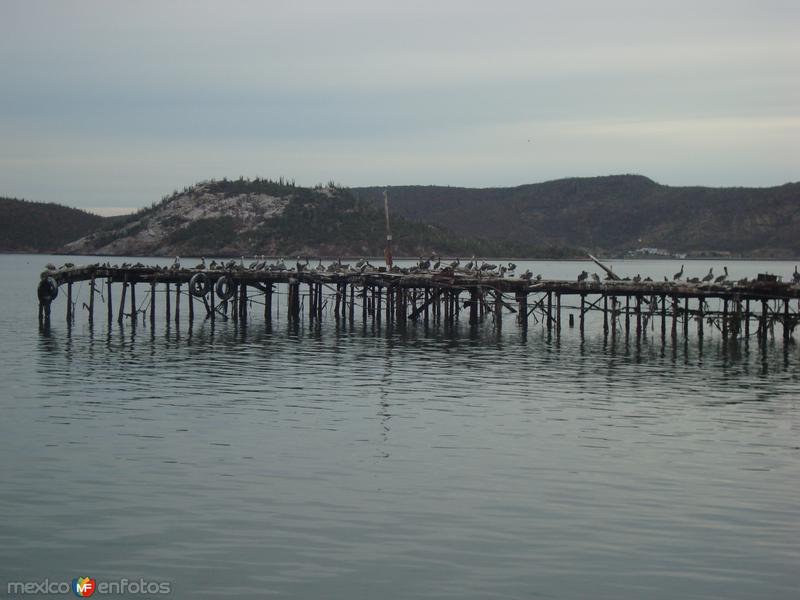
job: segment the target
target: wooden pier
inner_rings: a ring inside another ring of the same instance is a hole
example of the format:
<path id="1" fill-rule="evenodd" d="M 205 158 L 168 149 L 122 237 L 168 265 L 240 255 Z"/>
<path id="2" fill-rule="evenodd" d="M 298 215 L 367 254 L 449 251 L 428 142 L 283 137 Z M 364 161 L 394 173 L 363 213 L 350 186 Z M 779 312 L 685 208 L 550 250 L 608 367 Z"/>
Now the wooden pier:
<path id="1" fill-rule="evenodd" d="M 577 326 L 583 336 L 588 313 L 601 314 L 603 332 L 642 335 L 648 326 L 662 335 L 688 335 L 691 327 L 702 337 L 707 327 L 719 329 L 723 338 L 755 337 L 766 338 L 778 324 L 784 340 L 789 341 L 800 318 L 800 284 L 775 281 L 724 282 L 719 284 L 672 281 L 586 280 L 582 281 L 536 280 L 487 274 L 478 271 L 403 269 L 320 270 L 227 268 L 223 269 L 192 269 L 168 267 L 91 265 L 69 266 L 43 272 L 38 288 L 40 324 L 49 324 L 54 299 L 66 295 L 66 323 L 73 324 L 80 307 L 90 323 L 104 317 L 109 325 L 147 321 L 154 327 L 162 310 L 166 323 L 200 319 L 229 319 L 246 324 L 260 312 L 267 323 L 273 319 L 276 293 L 286 294 L 283 309 L 290 321 L 307 317 L 313 324 L 330 314 L 338 320 L 402 324 L 412 321 L 452 324 L 463 321 L 473 325 L 489 319 L 498 326 L 510 316 L 523 328 L 535 324 L 558 336 L 562 333 L 564 312 L 568 313 L 568 327 Z M 73 285 L 88 283 L 88 300 L 78 307 Z"/>

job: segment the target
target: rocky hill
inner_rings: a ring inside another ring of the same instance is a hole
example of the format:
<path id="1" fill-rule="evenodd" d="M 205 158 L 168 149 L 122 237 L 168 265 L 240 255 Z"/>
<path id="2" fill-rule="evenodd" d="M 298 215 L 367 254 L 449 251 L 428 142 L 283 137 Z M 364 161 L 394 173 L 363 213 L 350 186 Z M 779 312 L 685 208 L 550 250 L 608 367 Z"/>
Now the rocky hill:
<path id="1" fill-rule="evenodd" d="M 282 181 L 240 179 L 204 182 L 175 193 L 156 204 L 131 216 L 109 220 L 97 230 L 64 246 L 64 252 L 79 254 L 138 255 L 312 255 L 316 256 L 381 255 L 385 244 L 385 229 L 383 208 L 358 199 L 348 189 L 333 185 L 304 188 Z M 453 235 L 441 225 L 415 223 L 398 216 L 392 220 L 395 255 L 461 254 L 500 255 L 544 255 L 565 251 L 540 248 L 530 243 L 511 243 L 500 240 L 485 242 L 479 239 Z"/>
<path id="2" fill-rule="evenodd" d="M 446 226 L 456 234 L 517 242 L 534 241 L 542 246 L 565 246 L 580 247 L 607 254 L 617 254 L 643 247 L 662 248 L 676 253 L 792 257 L 800 256 L 800 182 L 766 188 L 672 187 L 661 185 L 643 176 L 622 175 L 602 177 L 565 179 L 510 188 L 477 189 L 433 186 L 401 186 L 389 188 L 392 210 L 412 220 Z M 382 202 L 383 188 L 355 188 L 354 193 L 377 206 Z"/>
<path id="3" fill-rule="evenodd" d="M 0 197 L 0 252 L 50 252 L 55 251 L 68 242 L 85 235 L 94 230 L 104 221 L 102 217 L 80 210 L 52 203 L 32 202 L 20 199 Z"/>

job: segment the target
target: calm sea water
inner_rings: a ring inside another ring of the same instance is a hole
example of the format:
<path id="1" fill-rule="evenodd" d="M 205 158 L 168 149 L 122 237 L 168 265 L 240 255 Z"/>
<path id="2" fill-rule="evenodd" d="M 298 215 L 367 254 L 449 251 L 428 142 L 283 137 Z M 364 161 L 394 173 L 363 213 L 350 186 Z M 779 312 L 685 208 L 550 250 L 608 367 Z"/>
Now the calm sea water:
<path id="1" fill-rule="evenodd" d="M 727 344 L 708 326 L 702 345 L 694 334 L 674 341 L 648 329 L 643 339 L 605 338 L 596 317 L 587 323 L 585 340 L 567 326 L 557 340 L 535 323 L 523 334 L 509 315 L 498 333 L 490 320 L 473 330 L 463 321 L 455 330 L 411 324 L 402 331 L 325 320 L 320 329 L 288 326 L 280 297 L 271 329 L 256 308 L 248 325 L 196 321 L 190 329 L 184 308 L 182 323 L 107 329 L 103 318 L 90 330 L 79 301 L 77 323 L 69 330 L 64 320 L 64 294 L 55 301 L 51 330 L 38 330 L 34 289 L 43 264 L 65 257 L 0 256 L 0 583 L 11 581 L 66 581 L 78 576 L 171 582 L 173 597 L 410 598 L 793 598 L 800 595 L 800 349 L 780 339 Z M 615 261 L 620 274 L 660 277 L 680 270 L 680 263 L 665 261 Z M 732 278 L 767 271 L 789 276 L 792 263 L 729 262 Z M 546 277 L 573 277 L 589 263 L 538 261 L 529 266 Z M 686 262 L 688 275 L 703 275 L 712 264 L 721 273 L 723 263 Z"/>

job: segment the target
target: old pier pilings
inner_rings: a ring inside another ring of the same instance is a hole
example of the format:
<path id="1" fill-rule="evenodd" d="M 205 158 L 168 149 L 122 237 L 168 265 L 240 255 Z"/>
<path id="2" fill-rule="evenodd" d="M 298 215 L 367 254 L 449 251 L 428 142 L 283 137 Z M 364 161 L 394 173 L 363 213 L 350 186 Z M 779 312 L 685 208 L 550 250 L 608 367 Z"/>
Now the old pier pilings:
<path id="1" fill-rule="evenodd" d="M 269 323 L 275 314 L 275 294 L 286 295 L 285 309 L 288 320 L 298 321 L 307 309 L 309 322 L 320 322 L 328 309 L 338 321 L 355 323 L 359 304 L 361 322 L 403 324 L 410 321 L 452 326 L 460 322 L 462 309 L 467 315 L 466 322 L 472 327 L 489 318 L 499 329 L 506 314 L 514 315 L 519 326 L 527 329 L 530 318 L 556 336 L 561 335 L 563 311 L 569 311 L 570 328 L 577 312 L 580 335 L 585 334 L 587 314 L 601 312 L 603 333 L 645 336 L 649 324 L 654 330 L 659 320 L 662 339 L 666 337 L 669 323 L 672 337 L 689 335 L 692 321 L 699 338 L 705 336 L 707 326 L 718 330 L 723 339 L 749 338 L 754 325 L 756 338 L 764 341 L 778 323 L 784 340 L 789 341 L 800 316 L 800 285 L 772 281 L 714 285 L 668 282 L 527 280 L 476 273 L 432 272 L 388 272 L 384 270 L 325 272 L 316 271 L 228 269 L 207 270 L 148 267 L 115 268 L 94 265 L 44 272 L 41 280 L 56 286 L 56 291 L 48 296 L 39 285 L 39 319 L 49 323 L 51 304 L 58 295 L 57 288 L 66 287 L 66 319 L 70 325 L 76 320 L 74 284 L 88 282 L 88 304 L 84 301 L 88 322 L 94 324 L 96 297 L 106 304 L 107 324 L 137 323 L 139 313 L 148 314 L 151 327 L 157 323 L 157 299 L 162 294 L 166 324 L 181 322 L 182 297 L 187 296 L 188 322 L 196 320 L 195 301 L 206 309 L 203 318 L 222 318 L 247 323 L 251 305 L 263 304 L 263 319 Z M 141 308 L 137 303 L 137 283 L 147 285 Z M 118 307 L 114 314 L 114 287 L 119 288 Z"/>

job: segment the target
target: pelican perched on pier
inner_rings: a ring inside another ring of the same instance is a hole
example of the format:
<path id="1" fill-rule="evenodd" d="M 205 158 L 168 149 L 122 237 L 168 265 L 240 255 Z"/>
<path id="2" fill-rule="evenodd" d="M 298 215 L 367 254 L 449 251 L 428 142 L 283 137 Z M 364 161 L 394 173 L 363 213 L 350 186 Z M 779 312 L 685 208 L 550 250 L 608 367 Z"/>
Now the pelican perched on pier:
<path id="1" fill-rule="evenodd" d="M 323 264 L 321 259 L 318 259 L 318 264 L 315 268 L 315 271 L 319 272 L 323 272 L 325 271 L 325 267 Z"/>
<path id="2" fill-rule="evenodd" d="M 304 259 L 306 263 L 301 263 L 301 258 L 299 255 L 297 258 L 296 266 L 297 272 L 301 272 L 305 271 L 309 263 L 309 261 L 307 257 Z"/>
<path id="3" fill-rule="evenodd" d="M 727 279 L 728 275 L 728 273 L 727 266 L 724 266 L 724 274 L 719 276 L 715 279 L 714 278 L 714 283 L 722 283 Z"/>
<path id="4" fill-rule="evenodd" d="M 508 264 L 507 271 L 510 273 L 508 274 L 513 274 L 516 268 L 516 264 L 512 262 L 509 262 Z"/>
<path id="5" fill-rule="evenodd" d="M 459 258 L 457 258 L 449 264 L 450 268 L 454 270 L 457 269 L 460 263 L 460 262 Z"/>
<path id="6" fill-rule="evenodd" d="M 711 267 L 708 274 L 702 278 L 702 282 L 710 282 L 714 278 L 713 271 L 713 267 Z"/>
<path id="7" fill-rule="evenodd" d="M 439 270 L 439 269 L 441 265 L 441 260 L 437 257 L 435 262 L 432 267 L 432 270 L 436 271 Z"/>
<path id="8" fill-rule="evenodd" d="M 600 283 L 600 278 L 597 273 L 592 273 L 591 278 L 592 276 L 592 280 L 596 283 Z"/>
<path id="9" fill-rule="evenodd" d="M 585 281 L 589 276 L 588 272 L 584 270 L 582 270 L 579 274 L 576 281 L 580 282 Z"/>
<path id="10" fill-rule="evenodd" d="M 673 279 L 674 280 L 679 280 L 683 277 L 684 271 L 684 265 L 682 265 L 680 271 L 674 274 Z"/>
<path id="11" fill-rule="evenodd" d="M 173 263 L 170 268 L 173 270 L 177 270 L 181 268 L 180 261 L 180 257 L 176 256 Z"/>
<path id="12" fill-rule="evenodd" d="M 204 270 L 206 269 L 205 258 L 201 256 L 201 263 L 197 264 L 194 268 L 196 270 Z"/>
<path id="13" fill-rule="evenodd" d="M 796 264 L 795 267 L 794 271 L 792 275 L 792 279 L 794 283 L 800 283 L 800 272 L 798 272 L 798 269 Z"/>
<path id="14" fill-rule="evenodd" d="M 227 270 L 232 270 L 236 265 L 236 260 L 232 259 L 225 263 L 224 268 Z"/>
<path id="15" fill-rule="evenodd" d="M 533 276 L 532 272 L 528 269 L 524 272 L 524 273 L 520 275 L 520 279 L 525 281 L 529 281 L 531 280 Z"/>
<path id="16" fill-rule="evenodd" d="M 473 255 L 472 259 L 469 262 L 464 265 L 463 269 L 468 272 L 473 270 L 473 269 L 476 265 L 476 257 Z"/>
<path id="17" fill-rule="evenodd" d="M 47 263 L 45 266 L 45 269 L 49 271 L 56 271 L 57 269 L 56 265 L 55 265 L 51 263 Z"/>

